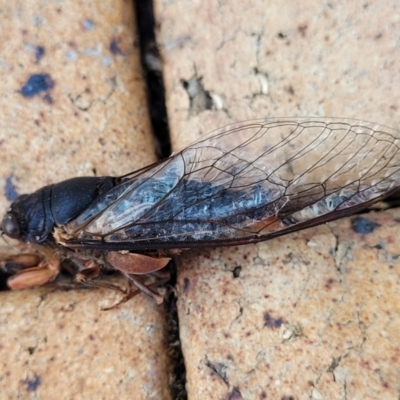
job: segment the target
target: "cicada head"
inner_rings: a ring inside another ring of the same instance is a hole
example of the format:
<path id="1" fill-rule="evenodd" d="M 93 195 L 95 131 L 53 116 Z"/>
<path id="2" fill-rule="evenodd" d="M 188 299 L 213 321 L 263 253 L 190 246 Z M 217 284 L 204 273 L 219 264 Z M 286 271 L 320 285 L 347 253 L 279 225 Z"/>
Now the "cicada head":
<path id="1" fill-rule="evenodd" d="M 51 218 L 46 211 L 46 203 L 42 200 L 46 198 L 47 186 L 39 191 L 29 195 L 20 195 L 12 204 L 2 220 L 1 227 L 2 231 L 9 237 L 26 242 L 27 241 L 34 243 L 41 243 L 47 239 L 54 225 Z"/>
<path id="2" fill-rule="evenodd" d="M 1 229 L 5 234 L 11 238 L 18 239 L 22 238 L 21 237 L 21 233 L 20 224 L 15 214 L 10 210 L 4 217 L 1 225 Z"/>

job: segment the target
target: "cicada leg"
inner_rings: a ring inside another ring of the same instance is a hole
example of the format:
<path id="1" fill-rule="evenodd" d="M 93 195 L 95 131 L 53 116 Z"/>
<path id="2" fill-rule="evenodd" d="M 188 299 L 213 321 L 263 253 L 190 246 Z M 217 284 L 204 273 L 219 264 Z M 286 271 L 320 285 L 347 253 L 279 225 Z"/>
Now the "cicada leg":
<path id="1" fill-rule="evenodd" d="M 16 274 L 7 279 L 7 284 L 11 290 L 18 290 L 43 285 L 54 280 L 58 276 L 60 269 L 60 260 L 57 254 L 49 248 L 41 248 L 40 251 L 45 256 L 41 258 L 39 255 L 33 254 L 24 254 L 13 256 L 3 261 L 4 267 L 6 269 L 13 265 L 14 270 L 19 269 Z"/>
<path id="2" fill-rule="evenodd" d="M 140 275 L 144 275 L 158 271 L 165 267 L 171 259 L 167 257 L 153 257 L 151 256 L 121 251 L 122 252 L 115 251 L 111 251 L 107 253 L 106 259 L 111 265 L 113 267 L 118 270 L 129 274 Z"/>
<path id="3" fill-rule="evenodd" d="M 128 281 L 129 289 L 125 292 L 125 296 L 123 297 L 116 303 L 111 306 L 107 307 L 103 307 L 102 310 L 105 311 L 111 310 L 117 308 L 122 304 L 125 303 L 141 292 L 138 288 L 135 288 L 133 283 L 130 281 Z"/>
<path id="4" fill-rule="evenodd" d="M 140 282 L 141 287 L 139 289 L 136 284 L 138 277 L 127 276 L 129 287 L 127 294 L 117 303 L 109 307 L 103 308 L 104 311 L 110 310 L 116 308 L 120 305 L 128 301 L 135 296 L 143 292 L 149 295 L 150 297 L 155 298 L 156 304 L 161 304 L 163 301 L 163 297 L 156 293 L 150 289 L 155 289 L 160 286 L 166 283 L 170 278 L 169 273 L 158 274 L 157 271 L 154 275 L 158 277 L 157 281 L 150 284 L 149 282 L 142 283 Z M 131 279 L 134 278 L 135 282 Z M 145 290 L 142 289 L 143 286 Z"/>
<path id="5" fill-rule="evenodd" d="M 127 279 L 129 287 L 125 290 L 118 286 L 111 283 L 95 281 L 93 280 L 99 276 L 100 272 L 100 267 L 95 261 L 87 261 L 84 268 L 79 271 L 75 277 L 76 281 L 89 287 L 104 288 L 120 291 L 124 293 L 124 297 L 115 304 L 109 307 L 103 308 L 103 310 L 111 310 L 126 302 L 138 294 L 144 292 L 155 300 L 157 304 L 161 304 L 164 298 L 153 290 L 167 282 L 169 278 L 168 272 L 156 270 L 163 267 L 168 263 L 169 259 L 165 259 L 162 261 L 147 256 L 135 255 L 140 257 L 128 257 L 118 264 L 117 257 L 114 255 L 106 259 L 114 261 L 113 267 L 120 271 Z M 144 282 L 133 273 L 127 272 L 132 270 L 137 271 L 147 271 L 147 280 Z M 129 267 L 124 266 L 128 261 L 132 262 L 132 259 L 139 260 L 144 264 L 134 267 L 129 262 Z M 153 268 L 150 267 L 150 263 L 154 260 Z M 127 254 L 116 253 L 124 256 Z M 147 267 L 142 267 L 145 263 Z M 121 264 L 124 268 L 124 271 L 121 267 Z"/>
<path id="6" fill-rule="evenodd" d="M 128 274 L 123 272 L 123 275 L 131 282 L 141 291 L 149 296 L 154 299 L 157 304 L 161 304 L 163 301 L 163 296 L 160 295 L 151 289 L 151 286 L 155 285 L 147 285 L 141 282 L 140 278 L 137 277 L 133 274 Z"/>
<path id="7" fill-rule="evenodd" d="M 157 258 L 139 254 L 124 252 L 118 252 L 112 251 L 107 254 L 106 259 L 114 268 L 122 272 L 124 276 L 140 290 L 154 299 L 158 305 L 163 302 L 163 297 L 150 288 L 159 286 L 166 282 L 168 279 L 163 280 L 160 284 L 160 278 L 157 282 L 149 284 L 143 283 L 137 275 L 146 275 L 156 273 L 165 267 L 171 259 L 166 257 L 161 258 Z M 132 298 L 136 293 L 130 297 L 129 292 L 126 297 Z"/>
<path id="8" fill-rule="evenodd" d="M 84 268 L 79 271 L 75 276 L 75 281 L 79 284 L 84 285 L 89 287 L 100 288 L 104 288 L 118 291 L 126 294 L 127 292 L 119 286 L 111 283 L 100 281 L 94 281 L 93 279 L 99 277 L 101 270 L 99 265 L 94 261 L 88 261 L 84 264 Z"/>
<path id="9" fill-rule="evenodd" d="M 41 258 L 38 254 L 30 254 L 27 253 L 23 254 L 19 254 L 10 256 L 0 262 L 0 268 L 6 273 L 10 275 L 15 274 L 19 272 L 24 269 L 31 268 L 38 265 L 42 260 L 42 256 Z"/>

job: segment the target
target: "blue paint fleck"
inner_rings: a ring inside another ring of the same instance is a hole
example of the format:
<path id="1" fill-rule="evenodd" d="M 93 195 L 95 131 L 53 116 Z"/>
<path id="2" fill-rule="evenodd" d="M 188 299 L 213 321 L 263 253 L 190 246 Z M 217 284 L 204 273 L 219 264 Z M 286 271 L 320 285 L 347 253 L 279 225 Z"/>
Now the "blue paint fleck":
<path id="1" fill-rule="evenodd" d="M 35 374 L 33 379 L 26 379 L 21 382 L 26 385 L 26 390 L 29 392 L 33 392 L 37 390 L 41 383 L 41 378 L 37 375 Z"/>
<path id="2" fill-rule="evenodd" d="M 122 50 L 120 48 L 117 40 L 115 39 L 113 39 L 110 44 L 109 46 L 109 50 L 110 50 L 112 54 L 117 55 L 122 55 L 124 54 Z"/>
<path id="3" fill-rule="evenodd" d="M 380 226 L 380 225 L 364 217 L 358 216 L 354 218 L 353 218 L 351 222 L 352 223 L 352 227 L 355 232 L 359 234 L 367 234 L 372 233 L 375 229 L 376 228 Z"/>
<path id="4" fill-rule="evenodd" d="M 90 30 L 92 29 L 94 25 L 93 21 L 92 21 L 89 19 L 84 19 L 83 22 L 83 28 L 86 30 Z"/>
<path id="5" fill-rule="evenodd" d="M 268 312 L 265 312 L 264 315 L 264 326 L 275 329 L 273 328 L 280 328 L 284 321 L 283 318 L 275 318 L 271 316 Z"/>
<path id="6" fill-rule="evenodd" d="M 102 61 L 102 65 L 105 67 L 109 67 L 112 63 L 112 59 L 109 57 L 103 57 Z"/>
<path id="7" fill-rule="evenodd" d="M 39 27 L 43 25 L 44 20 L 45 19 L 41 16 L 38 15 L 33 18 L 33 23 L 35 27 Z"/>
<path id="8" fill-rule="evenodd" d="M 45 91 L 54 88 L 54 83 L 49 74 L 32 74 L 21 90 L 21 94 L 25 97 L 32 97 L 38 94 L 43 91 Z"/>
<path id="9" fill-rule="evenodd" d="M 14 201 L 19 195 L 12 181 L 13 177 L 11 176 L 12 177 L 7 177 L 6 180 L 5 184 L 4 189 L 5 196 L 8 201 Z"/>
<path id="10" fill-rule="evenodd" d="M 98 56 L 101 55 L 101 51 L 99 49 L 95 48 L 87 48 L 84 52 L 84 54 L 90 57 L 94 56 Z"/>
<path id="11" fill-rule="evenodd" d="M 234 387 L 232 391 L 229 393 L 228 400 L 242 400 L 243 398 L 239 389 L 235 387 Z"/>
<path id="12" fill-rule="evenodd" d="M 74 50 L 70 50 L 66 52 L 65 55 L 68 61 L 76 61 L 77 57 L 78 59 L 78 54 Z"/>
<path id="13" fill-rule="evenodd" d="M 42 46 L 37 45 L 35 49 L 35 56 L 36 62 L 40 61 L 40 59 L 44 56 L 45 52 L 45 48 Z"/>

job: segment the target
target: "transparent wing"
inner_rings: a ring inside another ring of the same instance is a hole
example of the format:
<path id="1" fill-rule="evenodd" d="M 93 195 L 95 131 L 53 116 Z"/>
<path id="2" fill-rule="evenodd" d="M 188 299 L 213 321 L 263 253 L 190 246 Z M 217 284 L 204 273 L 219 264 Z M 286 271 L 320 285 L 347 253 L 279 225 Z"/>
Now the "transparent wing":
<path id="1" fill-rule="evenodd" d="M 64 228 L 72 243 L 109 245 L 129 249 L 193 247 L 205 244 L 220 245 L 264 240 L 289 232 L 348 215 L 382 198 L 400 186 L 400 133 L 379 125 L 356 120 L 315 118 L 272 118 L 234 124 L 212 132 L 163 162 L 122 178 L 121 184 L 100 198 L 87 210 Z"/>

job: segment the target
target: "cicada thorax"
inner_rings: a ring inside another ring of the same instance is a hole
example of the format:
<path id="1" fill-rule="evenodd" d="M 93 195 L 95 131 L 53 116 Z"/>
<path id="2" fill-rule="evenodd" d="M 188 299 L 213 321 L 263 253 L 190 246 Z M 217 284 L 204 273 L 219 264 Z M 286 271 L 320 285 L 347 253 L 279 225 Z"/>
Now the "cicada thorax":
<path id="1" fill-rule="evenodd" d="M 29 195 L 21 195 L 14 201 L 2 221 L 2 229 L 4 233 L 10 237 L 24 241 L 38 244 L 47 242 L 52 240 L 52 232 L 55 227 L 59 226 L 63 226 L 75 218 L 88 208 L 92 202 L 104 193 L 110 190 L 114 185 L 114 178 L 108 177 L 96 178 L 98 177 L 81 177 L 79 178 L 74 178 L 55 184 L 46 186 Z"/>

